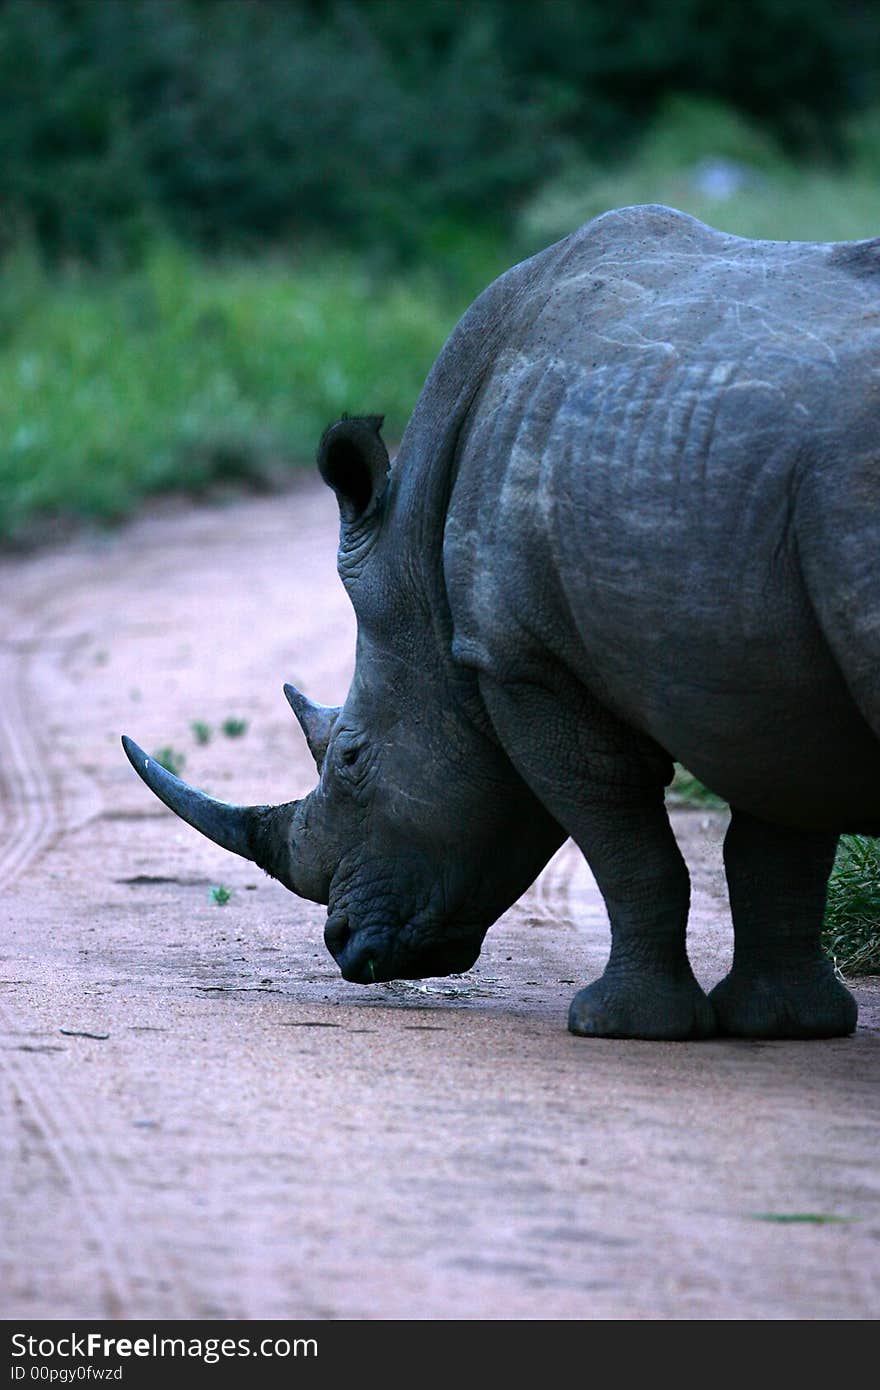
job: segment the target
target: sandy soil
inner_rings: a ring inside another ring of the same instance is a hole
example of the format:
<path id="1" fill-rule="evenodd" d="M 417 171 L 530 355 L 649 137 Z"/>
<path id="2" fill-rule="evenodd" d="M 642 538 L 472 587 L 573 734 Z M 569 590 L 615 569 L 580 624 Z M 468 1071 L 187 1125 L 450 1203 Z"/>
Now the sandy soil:
<path id="1" fill-rule="evenodd" d="M 306 482 L 292 495 L 207 510 L 158 512 L 124 531 L 0 565 L 0 1036 L 2 1317 L 813 1319 L 869 1318 L 880 1312 L 880 1179 L 877 1168 L 880 990 L 875 980 L 857 986 L 862 1022 L 855 1038 L 830 1042 L 662 1044 L 583 1041 L 564 1030 L 569 997 L 602 969 L 608 932 L 594 885 L 574 847 L 566 845 L 530 893 L 491 931 L 479 967 L 460 980 L 365 988 L 342 982 L 322 944 L 323 914 L 183 826 L 151 798 L 121 755 L 119 733 L 186 753 L 185 777 L 225 798 L 259 801 L 302 795 L 312 783 L 308 754 L 280 691 L 286 678 L 327 703 L 344 697 L 353 658 L 353 619 L 334 572 L 335 504 L 325 489 Z M 692 958 L 705 985 L 725 973 L 731 946 L 720 872 L 721 817 L 690 812 L 675 821 L 696 881 Z M 196 745 L 189 724 L 247 718 L 247 734 Z M 759 1219 L 807 1212 L 846 1219 L 823 1224 Z M 233 897 L 218 908 L 208 890 L 222 881 Z"/>

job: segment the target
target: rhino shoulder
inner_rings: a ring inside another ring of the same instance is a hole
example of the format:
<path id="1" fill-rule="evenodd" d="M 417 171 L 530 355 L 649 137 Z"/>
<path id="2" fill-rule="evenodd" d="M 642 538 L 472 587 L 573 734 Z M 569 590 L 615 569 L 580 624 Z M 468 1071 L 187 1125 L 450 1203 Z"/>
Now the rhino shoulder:
<path id="1" fill-rule="evenodd" d="M 589 221 L 571 235 L 569 240 L 628 247 L 636 245 L 645 250 L 645 243 L 675 242 L 677 250 L 690 243 L 692 247 L 710 249 L 724 241 L 739 240 L 708 225 L 691 215 L 663 204 L 641 204 L 610 210 Z"/>

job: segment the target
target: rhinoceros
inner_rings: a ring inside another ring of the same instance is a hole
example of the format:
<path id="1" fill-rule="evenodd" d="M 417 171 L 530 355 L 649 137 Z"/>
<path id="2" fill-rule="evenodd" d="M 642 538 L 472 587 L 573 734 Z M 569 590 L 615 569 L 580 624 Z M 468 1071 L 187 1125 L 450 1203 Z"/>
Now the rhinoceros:
<path id="1" fill-rule="evenodd" d="M 168 807 L 220 845 L 253 860 L 296 894 L 330 906 L 324 940 L 347 980 L 363 983 L 464 972 L 477 959 L 487 927 L 522 894 L 568 835 L 585 854 L 606 903 L 613 939 L 604 975 L 575 994 L 568 1020 L 574 1034 L 617 1038 L 830 1037 L 853 1031 L 857 1009 L 819 945 L 829 874 L 841 832 L 880 833 L 880 240 L 833 244 L 753 241 L 722 233 L 670 208 L 651 206 L 611 211 L 498 278 L 470 307 L 440 352 L 391 466 L 377 417 L 343 418 L 323 434 L 317 466 L 340 506 L 339 574 L 358 618 L 356 671 L 344 706 L 328 709 L 285 687 L 321 774 L 306 799 L 278 806 L 230 806 L 192 790 L 124 739 L 133 767 Z M 736 940 L 731 970 L 706 996 L 685 952 L 690 881 L 663 803 L 676 759 L 732 807 L 723 852 Z"/>

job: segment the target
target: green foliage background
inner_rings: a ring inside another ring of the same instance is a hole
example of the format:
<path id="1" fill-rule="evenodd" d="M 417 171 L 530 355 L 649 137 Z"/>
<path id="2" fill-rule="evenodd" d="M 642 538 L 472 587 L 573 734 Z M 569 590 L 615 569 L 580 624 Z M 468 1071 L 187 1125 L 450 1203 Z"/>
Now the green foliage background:
<path id="1" fill-rule="evenodd" d="M 853 0 L 638 0 L 619 8 L 600 0 L 333 0 L 0 0 L 0 543 L 45 534 L 44 519 L 70 515 L 104 520 L 124 516 L 148 493 L 246 481 L 264 485 L 311 456 L 324 425 L 344 411 L 386 414 L 388 439 L 399 437 L 432 360 L 461 311 L 498 272 L 611 206 L 666 201 L 740 234 L 837 240 L 875 234 L 880 226 L 880 8 Z M 734 197 L 717 196 L 696 173 L 721 158 L 743 173 Z"/>
<path id="2" fill-rule="evenodd" d="M 880 43 L 880 12 L 875 5 L 844 0 L 638 0 L 616 7 L 599 0 L 429 0 L 336 0 L 7 0 L 0 5 L 0 198 L 7 237 L 27 228 L 54 255 L 97 258 L 135 252 L 156 226 L 207 248 L 330 236 L 403 257 L 423 252 L 445 222 L 465 217 L 496 227 L 508 225 L 519 204 L 545 180 L 577 161 L 612 163 L 627 155 L 671 91 L 713 98 L 763 126 L 790 154 L 841 156 L 847 119 L 875 101 Z"/>

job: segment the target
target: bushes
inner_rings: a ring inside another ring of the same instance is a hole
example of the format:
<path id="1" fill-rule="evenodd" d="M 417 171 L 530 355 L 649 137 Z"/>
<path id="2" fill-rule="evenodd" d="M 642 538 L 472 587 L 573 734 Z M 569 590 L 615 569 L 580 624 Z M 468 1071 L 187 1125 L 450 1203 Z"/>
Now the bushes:
<path id="1" fill-rule="evenodd" d="M 648 0 L 616 10 L 597 0 L 555 0 L 522 6 L 505 0 L 437 0 L 423 5 L 373 0 L 107 0 L 0 0 L 0 201 L 6 238 L 29 229 L 54 256 L 97 259 L 135 254 L 157 226 L 208 247 L 283 243 L 328 235 L 399 256 L 419 255 L 436 224 L 463 221 L 498 230 L 536 185 L 571 163 L 619 157 L 653 118 L 670 91 L 710 93 L 767 124 L 785 144 L 827 152 L 840 148 L 846 119 L 868 102 L 880 47 L 880 20 L 869 7 L 832 0 L 744 0 L 728 8 L 700 0 Z"/>
<path id="2" fill-rule="evenodd" d="M 169 245 L 158 245 L 138 269 L 121 273 L 47 275 L 32 252 L 19 251 L 0 284 L 0 541 L 27 533 L 35 520 L 61 512 L 102 519 L 128 515 L 146 494 L 164 490 L 196 490 L 221 481 L 270 481 L 290 465 L 313 457 L 322 429 L 343 412 L 386 412 L 386 438 L 398 438 L 439 345 L 470 297 L 470 286 L 451 296 L 448 287 L 416 276 L 397 276 L 391 285 L 338 254 L 294 266 L 233 261 L 214 264 Z"/>
<path id="3" fill-rule="evenodd" d="M 744 236 L 786 240 L 845 240 L 876 235 L 880 224 L 880 158 L 871 132 L 880 135 L 880 111 L 866 112 L 847 134 L 853 152 L 849 170 L 826 166 L 799 166 L 786 158 L 780 145 L 766 133 L 729 108 L 701 98 L 674 96 L 665 99 L 656 120 L 628 160 L 611 170 L 577 161 L 547 183 L 525 204 L 517 219 L 516 237 L 523 255 L 541 248 L 607 209 L 646 201 L 672 205 L 726 231 Z"/>
<path id="4" fill-rule="evenodd" d="M 129 514 L 145 494 L 171 488 L 194 490 L 218 481 L 262 480 L 311 456 L 324 425 L 343 412 L 386 412 L 390 439 L 401 432 L 428 369 L 459 314 L 482 288 L 520 254 L 545 244 L 608 206 L 663 197 L 744 235 L 858 237 L 880 225 L 879 184 L 864 177 L 800 172 L 783 159 L 777 146 L 728 112 L 691 101 L 670 103 L 661 124 L 647 135 L 645 152 L 616 173 L 558 180 L 534 199 L 519 224 L 519 247 L 461 220 L 435 220 L 423 232 L 427 265 L 386 270 L 375 258 L 328 248 L 245 257 L 228 253 L 211 257 L 151 232 L 131 262 L 87 270 L 77 263 L 48 269 L 32 241 L 8 250 L 0 279 L 0 539 L 26 533 L 38 519 L 61 511 L 102 518 Z M 749 162 L 754 180 L 726 202 L 712 204 L 690 181 L 703 147 Z M 689 164 L 677 165 L 679 148 Z"/>
<path id="5" fill-rule="evenodd" d="M 654 199 L 675 203 L 744 235 L 845 237 L 871 234 L 880 222 L 876 109 L 867 105 L 880 22 L 867 7 L 820 0 L 741 0 L 735 32 L 726 11 L 703 0 L 642 0 L 618 14 L 599 0 L 549 0 L 545 3 L 355 0 L 0 0 L 0 534 L 13 535 L 38 514 L 70 509 L 97 516 L 124 513 L 146 491 L 272 471 L 280 462 L 311 452 L 322 427 L 340 410 L 385 410 L 392 430 L 401 429 L 427 369 L 461 308 L 506 265 L 610 206 Z M 723 155 L 752 172 L 737 197 L 720 206 L 692 184 L 693 168 L 705 154 Z M 855 174 L 796 173 L 783 150 L 800 141 L 800 148 L 851 149 Z M 740 112 L 759 111 L 776 133 L 766 134 Z M 740 110 L 692 94 L 722 91 Z"/>
<path id="6" fill-rule="evenodd" d="M 859 836 L 842 836 L 830 880 L 823 932 L 823 946 L 840 969 L 851 974 L 880 973 L 880 843 L 875 839 Z"/>
<path id="7" fill-rule="evenodd" d="M 403 51 L 384 38 L 369 6 L 341 5 L 329 12 L 304 4 L 221 0 L 201 5 L 182 0 L 128 0 L 123 3 L 17 0 L 0 8 L 0 175 L 7 218 L 33 229 L 40 243 L 56 254 L 95 257 L 112 241 L 126 251 L 153 221 L 206 247 L 279 242 L 331 232 L 338 239 L 411 253 L 433 219 L 466 214 L 497 225 L 520 189 L 531 184 L 554 161 L 539 108 L 522 98 L 496 51 L 493 26 L 479 5 L 464 12 L 440 55 L 420 36 Z"/>

